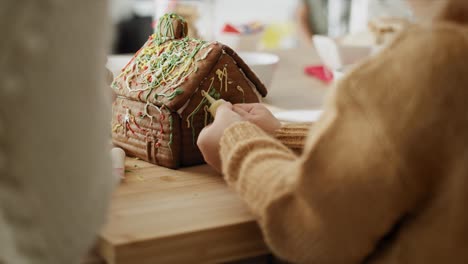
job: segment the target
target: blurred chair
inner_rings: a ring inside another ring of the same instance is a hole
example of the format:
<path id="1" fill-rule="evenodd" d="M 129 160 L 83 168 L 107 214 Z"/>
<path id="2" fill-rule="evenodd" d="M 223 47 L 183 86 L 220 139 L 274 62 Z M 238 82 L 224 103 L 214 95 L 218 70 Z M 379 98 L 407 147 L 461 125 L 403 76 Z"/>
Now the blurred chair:
<path id="1" fill-rule="evenodd" d="M 114 42 L 113 49 L 113 53 L 116 54 L 134 53 L 139 50 L 153 32 L 152 23 L 152 16 L 140 16 L 135 14 L 129 19 L 123 20 L 116 25 L 116 36 Z"/>

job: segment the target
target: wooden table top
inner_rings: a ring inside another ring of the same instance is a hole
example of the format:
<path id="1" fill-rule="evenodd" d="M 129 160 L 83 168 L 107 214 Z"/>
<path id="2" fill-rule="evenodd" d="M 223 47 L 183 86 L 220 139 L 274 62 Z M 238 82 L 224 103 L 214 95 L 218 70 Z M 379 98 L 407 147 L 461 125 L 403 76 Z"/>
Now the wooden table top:
<path id="1" fill-rule="evenodd" d="M 98 254 L 111 264 L 136 263 L 140 264 L 151 263 L 206 263 L 223 262 L 242 259 L 263 254 L 268 252 L 256 222 L 243 201 L 226 185 L 221 176 L 205 165 L 176 170 L 172 170 L 157 166 L 132 158 L 127 158 L 126 165 L 128 172 L 126 181 L 119 186 L 113 196 L 107 224 L 101 233 L 98 245 Z M 265 103 L 284 109 L 320 109 L 327 90 L 322 83 L 304 74 L 304 69 L 306 65 L 319 63 L 314 51 L 302 49 L 275 52 L 280 56 L 280 63 Z"/>
<path id="2" fill-rule="evenodd" d="M 98 251 L 108 263 L 201 263 L 223 262 L 260 255 L 267 252 L 259 230 L 252 216 L 245 205 L 232 190 L 227 187 L 221 176 L 206 165 L 176 170 L 171 170 L 131 158 L 127 158 L 126 165 L 127 172 L 125 181 L 118 188 L 113 196 L 108 223 L 101 233 Z"/>

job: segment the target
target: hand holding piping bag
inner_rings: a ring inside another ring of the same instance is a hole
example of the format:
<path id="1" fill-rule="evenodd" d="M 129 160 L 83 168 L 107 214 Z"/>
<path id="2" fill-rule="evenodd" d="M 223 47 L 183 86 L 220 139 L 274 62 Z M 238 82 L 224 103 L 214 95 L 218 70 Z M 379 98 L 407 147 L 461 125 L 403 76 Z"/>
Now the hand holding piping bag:
<path id="1" fill-rule="evenodd" d="M 209 110 L 211 114 L 215 119 L 216 115 L 216 112 L 219 106 L 220 106 L 225 103 L 227 103 L 225 100 L 221 99 L 217 100 L 210 96 L 206 91 L 201 91 L 202 95 L 209 101 L 210 105 Z"/>
<path id="2" fill-rule="evenodd" d="M 232 104 L 221 99 L 217 100 L 213 98 L 203 90 L 202 94 L 210 103 L 209 111 L 215 119 L 213 123 L 204 128 L 200 133 L 198 138 L 197 143 L 207 163 L 220 172 L 221 170 L 221 163 L 219 155 L 219 143 L 223 134 L 225 129 L 237 122 L 247 121 L 233 110 L 233 106 Z"/>

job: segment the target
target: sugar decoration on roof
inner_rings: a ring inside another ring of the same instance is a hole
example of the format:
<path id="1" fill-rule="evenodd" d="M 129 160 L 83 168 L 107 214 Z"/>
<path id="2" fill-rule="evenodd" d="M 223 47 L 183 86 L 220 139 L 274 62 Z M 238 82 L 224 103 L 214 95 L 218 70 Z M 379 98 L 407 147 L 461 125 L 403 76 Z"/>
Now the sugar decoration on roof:
<path id="1" fill-rule="evenodd" d="M 158 22 L 156 33 L 150 36 L 147 43 L 134 56 L 124 68 L 116 80 L 123 78 L 125 86 L 118 86 L 117 80 L 111 85 L 115 89 L 126 89 L 131 93 L 136 93 L 139 100 L 146 103 L 144 111 L 134 114 L 127 106 L 125 116 L 118 115 L 118 123 L 113 126 L 114 133 L 122 129 L 125 134 L 138 132 L 146 136 L 147 141 L 155 141 L 155 147 L 159 148 L 166 132 L 162 123 L 169 117 L 169 147 L 170 151 L 173 140 L 173 121 L 171 115 L 166 116 L 163 110 L 168 107 L 160 100 L 164 98 L 171 101 L 185 92 L 179 87 L 190 78 L 190 75 L 198 71 L 197 62 L 206 59 L 213 48 L 206 49 L 211 43 L 202 40 L 187 38 L 187 32 L 188 28 L 186 20 L 176 14 L 166 14 Z M 200 111 L 204 111 L 205 115 L 204 122 L 205 127 L 213 119 L 207 110 L 208 102 L 204 97 L 193 112 L 189 114 L 186 120 L 187 128 L 192 128 L 193 144 L 196 143 L 196 132 L 193 124 L 194 116 Z M 214 87 L 215 78 L 211 78 L 211 82 L 207 92 L 214 98 L 219 99 L 221 90 L 228 91 L 228 75 L 227 68 L 215 70 L 220 83 L 219 90 Z M 154 122 L 159 122 L 160 128 L 155 137 L 152 129 L 143 128 L 137 123 L 137 119 L 149 118 L 151 128 Z M 155 109 L 159 116 L 150 115 L 150 108 Z M 196 59 L 196 55 L 202 50 L 206 52 Z M 160 107 L 150 102 L 152 96 L 153 101 L 158 102 Z M 238 86 L 237 90 L 244 95 L 242 88 Z"/>

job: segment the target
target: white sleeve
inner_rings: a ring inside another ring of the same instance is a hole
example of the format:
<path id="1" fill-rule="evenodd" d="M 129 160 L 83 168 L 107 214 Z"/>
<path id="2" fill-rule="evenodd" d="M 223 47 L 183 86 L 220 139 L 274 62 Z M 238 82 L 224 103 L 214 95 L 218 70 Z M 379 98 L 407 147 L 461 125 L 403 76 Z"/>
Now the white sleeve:
<path id="1" fill-rule="evenodd" d="M 60 1 L 46 0 L 5 0 L 0 2 L 0 29 L 2 33 L 0 44 L 0 241 L 0 263 L 77 263 L 95 239 L 98 230 L 104 222 L 105 213 L 113 186 L 108 149 L 110 106 L 104 95 L 105 83 L 105 57 L 108 47 L 108 25 L 107 0 L 64 0 Z"/>

